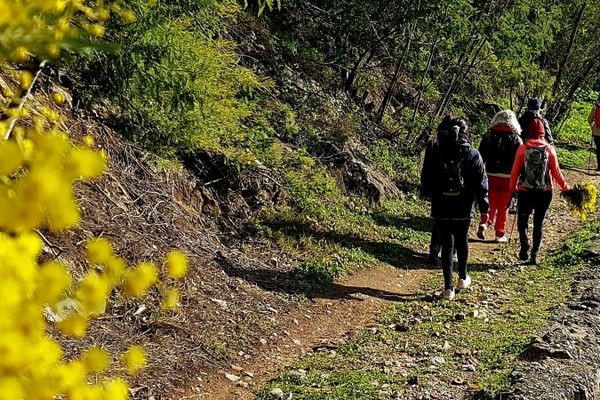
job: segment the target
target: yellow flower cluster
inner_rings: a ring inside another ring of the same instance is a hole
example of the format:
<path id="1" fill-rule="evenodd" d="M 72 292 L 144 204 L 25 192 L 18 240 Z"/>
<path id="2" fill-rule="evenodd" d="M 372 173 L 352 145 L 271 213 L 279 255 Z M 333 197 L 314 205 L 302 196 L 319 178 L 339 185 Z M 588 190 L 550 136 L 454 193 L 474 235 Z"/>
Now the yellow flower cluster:
<path id="1" fill-rule="evenodd" d="M 587 220 L 587 215 L 596 211 L 598 190 L 596 186 L 593 183 L 590 182 L 586 183 L 578 183 L 568 192 L 566 192 L 564 196 L 567 200 L 571 211 L 573 215 L 579 217 L 583 221 Z"/>
<path id="2" fill-rule="evenodd" d="M 6 232 L 25 232 L 44 225 L 54 230 L 58 231 L 75 226 L 79 219 L 80 213 L 73 196 L 71 188 L 75 180 L 81 178 L 91 179 L 100 175 L 105 168 L 105 160 L 102 154 L 87 148 L 79 148 L 71 145 L 66 134 L 58 132 L 43 132 L 32 127 L 26 138 L 18 138 L 14 141 L 7 141 L 0 143 L 0 208 L 0 229 Z M 19 175 L 18 179 L 8 178 L 15 174 Z"/>
<path id="3" fill-rule="evenodd" d="M 74 398 L 118 400 L 128 398 L 128 387 L 125 381 L 118 379 L 108 379 L 103 382 L 90 384 L 89 376 L 106 371 L 111 361 L 111 356 L 99 347 L 92 347 L 76 360 L 64 361 L 61 345 L 46 334 L 46 317 L 55 321 L 62 334 L 77 338 L 85 337 L 89 319 L 102 315 L 105 311 L 107 300 L 114 288 L 122 290 L 126 296 L 140 296 L 155 285 L 163 294 L 162 310 L 172 310 L 178 308 L 179 292 L 175 289 L 165 289 L 159 279 L 158 267 L 146 261 L 131 269 L 124 259 L 116 255 L 110 242 L 104 238 L 90 240 L 85 247 L 87 259 L 98 270 L 90 270 L 76 284 L 65 266 L 55 261 L 37 264 L 44 244 L 34 229 L 46 226 L 57 231 L 74 226 L 79 222 L 79 212 L 73 194 L 73 184 L 80 178 L 91 179 L 100 175 L 105 167 L 105 156 L 85 146 L 75 146 L 61 132 L 42 132 L 33 127 L 0 144 L 0 398 L 29 399 Z M 142 348 L 134 346 L 118 358 L 128 373 L 133 374 L 145 364 L 146 356 Z M 182 278 L 187 268 L 187 257 L 179 251 L 169 253 L 165 261 L 166 271 L 172 278 Z M 87 138 L 86 143 L 94 142 Z"/>
<path id="4" fill-rule="evenodd" d="M 66 360 L 60 343 L 48 335 L 47 323 L 54 322 L 62 334 L 75 338 L 85 337 L 89 320 L 104 313 L 108 299 L 113 290 L 121 290 L 126 296 L 141 296 L 154 285 L 163 295 L 162 310 L 172 310 L 178 308 L 179 292 L 175 289 L 166 289 L 159 280 L 158 268 L 150 263 L 143 263 L 132 269 L 122 257 L 115 255 L 111 243 L 103 237 L 89 241 L 85 248 L 88 262 L 98 268 L 89 271 L 76 282 L 63 264 L 55 261 L 39 264 L 39 258 L 44 244 L 35 230 L 43 228 L 59 231 L 76 226 L 81 216 L 72 191 L 76 180 L 89 180 L 100 176 L 106 168 L 106 155 L 93 149 L 94 143 L 92 137 L 84 137 L 81 145 L 73 145 L 65 132 L 60 131 L 61 115 L 51 107 L 39 107 L 27 123 L 12 125 L 16 121 L 31 115 L 29 110 L 11 106 L 1 109 L 9 118 L 0 123 L 0 133 L 9 140 L 0 140 L 0 399 L 55 399 L 121 400 L 129 398 L 128 383 L 120 378 L 103 377 L 113 360 L 118 359 L 128 373 L 133 374 L 145 365 L 147 357 L 142 347 L 133 346 L 116 358 L 97 346 L 91 347 L 78 358 Z M 70 41 L 87 31 L 88 35 L 103 36 L 105 32 L 104 24 L 114 12 L 127 21 L 134 21 L 135 15 L 114 1 L 62 0 L 0 0 L 0 61 L 24 61 L 34 55 L 39 59 L 59 56 L 61 49 L 68 48 Z M 22 94 L 35 83 L 34 75 L 24 70 L 14 91 L 8 85 L 0 88 L 2 96 L 12 98 L 11 105 L 18 104 Z M 187 269 L 187 259 L 183 253 L 171 252 L 165 261 L 170 278 L 181 278 Z M 54 92 L 49 103 L 60 106 L 67 100 L 62 92 Z"/>
<path id="5" fill-rule="evenodd" d="M 80 38 L 84 32 L 87 36 L 100 37 L 105 35 L 105 25 L 113 13 L 118 15 L 127 22 L 133 22 L 136 18 L 133 12 L 125 8 L 117 1 L 95 0 L 0 0 L 0 56 L 13 61 L 25 61 L 33 55 L 46 59 L 60 57 L 61 50 L 70 48 L 70 43 L 76 43 L 75 39 Z"/>

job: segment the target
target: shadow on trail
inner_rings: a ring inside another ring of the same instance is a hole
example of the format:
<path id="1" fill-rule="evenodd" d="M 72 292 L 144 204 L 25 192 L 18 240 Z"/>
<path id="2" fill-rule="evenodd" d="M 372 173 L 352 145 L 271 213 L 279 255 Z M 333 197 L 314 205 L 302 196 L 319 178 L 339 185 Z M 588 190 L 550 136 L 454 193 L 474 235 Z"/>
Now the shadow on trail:
<path id="1" fill-rule="evenodd" d="M 572 167 L 562 166 L 561 164 L 561 169 L 567 171 L 571 171 L 579 173 L 585 175 L 594 177 L 598 177 L 600 173 L 595 167 L 593 167 L 589 169 L 585 168 Z"/>
<path id="2" fill-rule="evenodd" d="M 327 282 L 321 281 L 315 282 L 313 277 L 301 270 L 289 270 L 285 271 L 266 268 L 250 268 L 236 264 L 234 260 L 220 257 L 215 259 L 229 276 L 239 278 L 252 283 L 265 290 L 291 294 L 303 295 L 313 299 L 319 298 L 330 299 L 343 299 L 355 301 L 365 300 L 354 295 L 363 295 L 378 298 L 389 301 L 426 301 L 433 296 L 400 293 L 368 287 L 358 286 L 351 286 L 335 283 L 331 281 Z"/>
<path id="3" fill-rule="evenodd" d="M 347 286 L 338 284 L 334 284 L 334 288 L 336 293 L 342 294 L 352 299 L 359 300 L 351 295 L 360 294 L 385 300 L 397 302 L 416 301 L 425 301 L 432 302 L 436 299 L 434 295 L 420 294 L 404 294 L 366 287 Z"/>
<path id="4" fill-rule="evenodd" d="M 340 233 L 329 231 L 318 231 L 308 224 L 302 223 L 294 223 L 293 225 L 286 222 L 272 222 L 267 225 L 274 230 L 283 233 L 288 236 L 298 238 L 311 237 L 317 240 L 340 245 L 349 249 L 359 249 L 366 253 L 383 262 L 398 268 L 417 269 L 432 268 L 416 258 L 423 256 L 409 248 L 396 243 L 388 242 L 381 242 L 366 240 L 354 235 Z"/>
<path id="5" fill-rule="evenodd" d="M 384 212 L 375 212 L 370 215 L 374 222 L 381 226 L 389 226 L 401 229 L 411 229 L 415 231 L 426 232 L 431 232 L 433 225 L 433 221 L 431 217 L 415 215 L 410 215 L 404 218 L 400 218 L 390 213 Z"/>
<path id="6" fill-rule="evenodd" d="M 260 265 L 244 265 L 236 260 L 229 258 L 219 257 L 215 259 L 227 275 L 245 280 L 252 283 L 265 290 L 306 296 L 310 298 L 320 298 L 362 300 L 352 295 L 360 294 L 392 301 L 406 301 L 423 300 L 423 298 L 372 288 L 347 286 L 334 282 L 343 266 L 327 265 L 318 262 L 302 264 L 296 268 L 282 266 Z M 410 270 L 430 269 L 442 271 L 440 265 L 433 265 L 426 262 L 427 254 L 420 253 L 397 243 L 366 240 L 351 234 L 343 234 L 331 231 L 326 231 L 317 230 L 309 224 L 294 222 L 283 221 L 269 223 L 270 228 L 291 237 L 299 239 L 308 237 L 327 243 L 340 245 L 348 249 L 358 249 L 380 261 L 399 269 Z M 469 264 L 469 268 L 474 271 L 495 268 L 490 264 Z M 414 217 L 417 225 L 421 225 L 425 221 L 425 217 Z M 339 263 L 345 262 L 340 259 Z"/>

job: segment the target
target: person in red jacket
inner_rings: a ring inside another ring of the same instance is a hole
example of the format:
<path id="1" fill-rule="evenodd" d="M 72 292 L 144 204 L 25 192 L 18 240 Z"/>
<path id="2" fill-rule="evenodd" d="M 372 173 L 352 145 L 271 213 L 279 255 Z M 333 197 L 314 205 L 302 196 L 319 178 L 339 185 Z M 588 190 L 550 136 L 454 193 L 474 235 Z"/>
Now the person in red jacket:
<path id="1" fill-rule="evenodd" d="M 537 255 L 541 245 L 543 233 L 543 222 L 547 211 L 551 203 L 553 186 L 552 177 L 565 192 L 570 189 L 560 169 L 555 148 L 545 140 L 545 131 L 543 121 L 536 119 L 531 123 L 527 132 L 528 137 L 525 143 L 518 148 L 512 170 L 510 182 L 511 193 L 517 191 L 517 201 L 518 215 L 517 219 L 520 241 L 519 259 L 524 261 L 530 259 L 529 264 L 537 265 Z M 527 231 L 530 217 L 533 212 L 533 241 L 529 257 L 530 246 Z"/>

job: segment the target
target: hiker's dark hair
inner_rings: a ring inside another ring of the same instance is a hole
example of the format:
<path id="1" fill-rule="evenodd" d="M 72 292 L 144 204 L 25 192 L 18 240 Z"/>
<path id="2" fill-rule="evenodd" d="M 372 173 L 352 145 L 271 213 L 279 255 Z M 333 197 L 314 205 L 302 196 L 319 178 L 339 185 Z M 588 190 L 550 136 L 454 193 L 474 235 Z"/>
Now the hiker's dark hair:
<path id="1" fill-rule="evenodd" d="M 458 126 L 459 128 L 459 134 L 462 136 L 466 136 L 469 128 L 467 123 L 465 119 L 459 118 L 456 118 L 452 119 L 451 124 L 453 126 Z"/>
<path id="2" fill-rule="evenodd" d="M 454 118 L 450 115 L 446 115 L 438 126 L 437 130 L 438 136 L 438 143 L 444 147 L 448 146 L 452 147 L 459 142 L 470 141 L 467 133 L 468 129 L 468 124 L 463 118 Z"/>
<path id="3" fill-rule="evenodd" d="M 450 129 L 452 125 L 451 123 L 453 118 L 452 115 L 446 115 L 440 123 L 437 128 L 438 132 L 441 131 L 446 131 Z"/>

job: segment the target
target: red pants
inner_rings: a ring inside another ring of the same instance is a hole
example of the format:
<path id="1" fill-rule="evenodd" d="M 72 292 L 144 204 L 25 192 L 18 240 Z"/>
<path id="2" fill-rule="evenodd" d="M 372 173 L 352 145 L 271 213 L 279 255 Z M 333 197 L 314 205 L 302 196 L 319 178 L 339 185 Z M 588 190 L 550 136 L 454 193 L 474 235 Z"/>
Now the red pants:
<path id="1" fill-rule="evenodd" d="M 511 196 L 509 188 L 510 178 L 499 177 L 495 176 L 488 176 L 489 192 L 489 201 L 490 205 L 489 218 L 487 222 L 488 226 L 491 226 L 495 219 L 495 228 L 496 236 L 500 237 L 505 235 L 505 227 L 508 214 L 508 209 Z"/>

